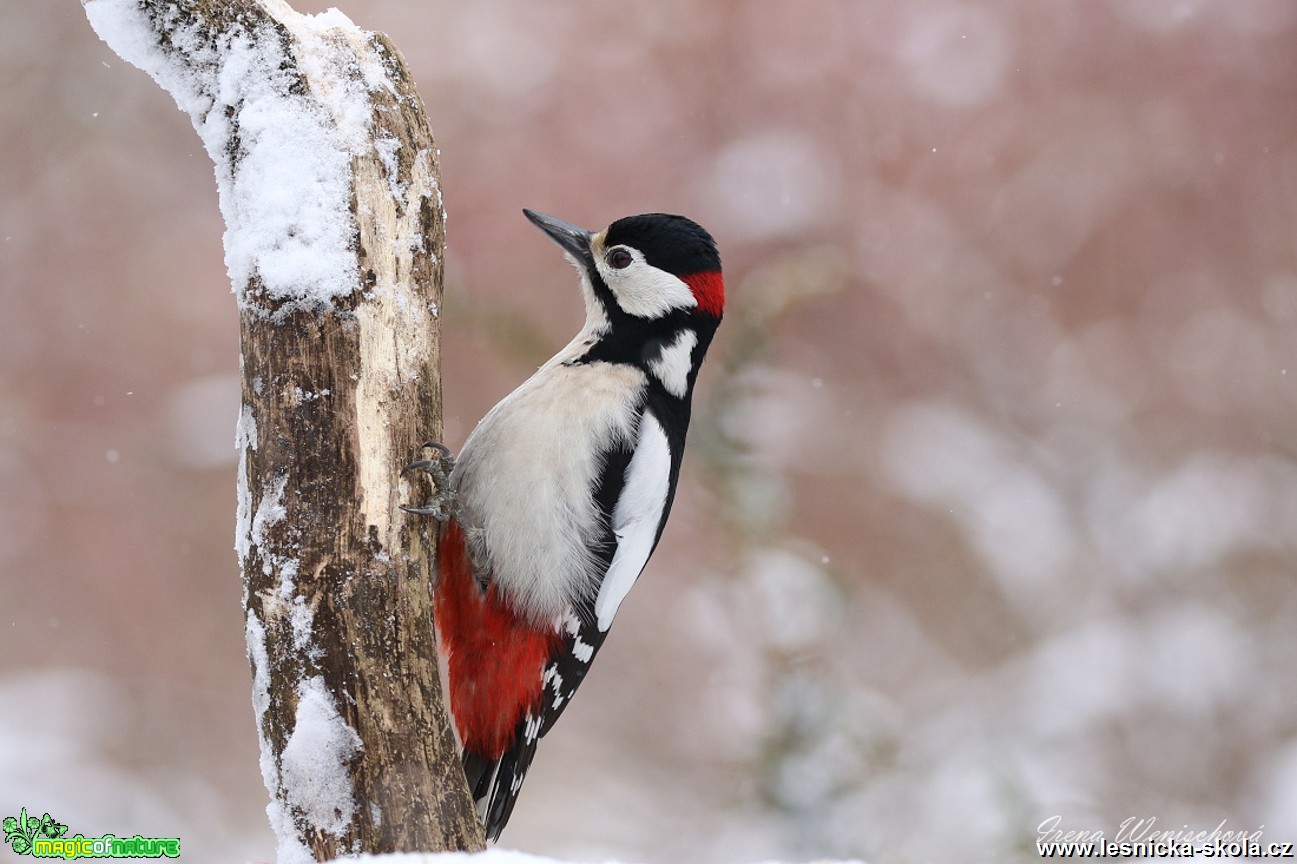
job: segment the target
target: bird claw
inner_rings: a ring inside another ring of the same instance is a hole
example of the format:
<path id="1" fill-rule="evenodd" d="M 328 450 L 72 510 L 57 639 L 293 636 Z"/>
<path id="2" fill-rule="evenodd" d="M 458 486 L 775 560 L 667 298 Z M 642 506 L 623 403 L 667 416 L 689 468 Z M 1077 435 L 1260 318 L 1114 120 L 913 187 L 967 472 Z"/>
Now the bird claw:
<path id="1" fill-rule="evenodd" d="M 450 485 L 450 475 L 454 468 L 455 460 L 449 448 L 442 443 L 433 441 L 422 444 L 422 449 L 436 451 L 437 455 L 433 458 L 419 460 L 405 465 L 401 472 L 420 471 L 428 475 L 435 489 L 434 493 L 424 505 L 420 507 L 401 505 L 401 510 L 418 515 L 429 516 L 439 522 L 447 522 L 454 514 L 457 508 L 457 497 Z"/>

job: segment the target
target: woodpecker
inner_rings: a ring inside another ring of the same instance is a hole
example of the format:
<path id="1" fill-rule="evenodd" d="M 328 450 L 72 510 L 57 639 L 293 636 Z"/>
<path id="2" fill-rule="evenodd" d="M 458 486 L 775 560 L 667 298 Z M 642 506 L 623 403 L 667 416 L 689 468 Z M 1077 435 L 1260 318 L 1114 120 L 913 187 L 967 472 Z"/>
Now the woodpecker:
<path id="1" fill-rule="evenodd" d="M 538 744 L 567 706 L 602 645 L 620 605 L 658 544 L 676 492 L 697 373 L 722 317 L 725 290 L 715 240 L 697 223 L 680 216 L 656 213 L 624 217 L 597 234 L 544 214 L 524 209 L 525 216 L 559 245 L 579 273 L 587 320 L 575 338 L 481 419 L 455 459 L 439 444 L 440 456 L 407 466 L 429 472 L 439 493 L 426 506 L 406 509 L 442 520 L 434 614 L 447 660 L 450 706 L 463 748 L 464 769 L 488 839 L 495 841 L 506 824 Z"/>

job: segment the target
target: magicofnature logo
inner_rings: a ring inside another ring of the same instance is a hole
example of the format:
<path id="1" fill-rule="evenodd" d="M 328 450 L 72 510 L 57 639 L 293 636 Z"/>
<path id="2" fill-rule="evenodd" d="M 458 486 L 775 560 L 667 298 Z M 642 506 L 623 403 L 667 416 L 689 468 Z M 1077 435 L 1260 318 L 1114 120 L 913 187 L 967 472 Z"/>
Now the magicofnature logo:
<path id="1" fill-rule="evenodd" d="M 59 839 L 66 833 L 67 826 L 56 822 L 47 812 L 42 818 L 29 817 L 24 806 L 19 817 L 7 817 L 3 819 L 4 842 L 10 844 L 15 853 L 21 855 L 31 854 L 36 839 Z"/>
<path id="2" fill-rule="evenodd" d="M 4 840 L 16 854 L 44 858 L 61 858 L 65 860 L 84 857 L 95 858 L 177 858 L 180 851 L 178 838 L 146 838 L 139 835 L 121 838 L 111 835 L 87 838 L 80 834 L 65 838 L 68 826 L 58 822 L 47 812 L 40 818 L 28 815 L 25 806 L 18 817 L 6 817 L 0 824 L 3 828 Z"/>

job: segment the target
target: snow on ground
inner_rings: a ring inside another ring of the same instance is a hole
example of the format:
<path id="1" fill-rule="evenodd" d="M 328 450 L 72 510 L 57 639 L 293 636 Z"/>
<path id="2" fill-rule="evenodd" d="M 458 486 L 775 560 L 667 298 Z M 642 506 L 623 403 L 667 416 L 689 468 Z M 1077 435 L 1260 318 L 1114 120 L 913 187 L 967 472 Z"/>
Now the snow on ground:
<path id="1" fill-rule="evenodd" d="M 538 856 L 507 849 L 493 847 L 479 853 L 450 852 L 437 854 L 419 853 L 409 853 L 378 855 L 362 855 L 336 859 L 339 862 L 357 862 L 357 864 L 410 864 L 568 864 L 558 859 Z M 864 864 L 858 861 L 846 861 L 832 862 L 824 859 L 806 864 Z M 599 864 L 616 864 L 616 862 L 604 861 Z"/>

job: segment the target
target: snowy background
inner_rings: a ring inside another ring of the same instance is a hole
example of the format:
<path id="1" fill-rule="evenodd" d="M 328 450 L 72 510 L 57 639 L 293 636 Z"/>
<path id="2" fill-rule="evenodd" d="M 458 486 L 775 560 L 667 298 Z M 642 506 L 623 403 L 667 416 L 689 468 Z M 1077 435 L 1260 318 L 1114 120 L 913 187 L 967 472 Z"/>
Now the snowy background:
<path id="1" fill-rule="evenodd" d="M 1284 0 L 903 3 L 862 0 L 658 0 L 652 4 L 356 1 L 343 8 L 358 25 L 388 32 L 410 61 L 441 145 L 449 226 L 445 375 L 448 442 L 457 447 L 480 415 L 575 332 L 581 311 L 572 271 L 518 212 L 527 205 L 594 228 L 634 211 L 668 210 L 692 215 L 719 237 L 726 266 L 730 310 L 703 373 L 681 495 L 663 543 L 574 707 L 544 743 L 504 842 L 519 850 L 586 861 L 729 862 L 859 856 L 875 862 L 1030 860 L 1041 821 L 1114 835 L 1123 819 L 1156 819 L 1158 828 L 1262 830 L 1268 840 L 1297 840 L 1297 74 L 1297 7 Z M 23 0 L 0 5 L 0 650 L 0 815 L 49 811 L 76 832 L 180 836 L 187 862 L 270 861 L 274 853 L 258 766 L 233 536 L 238 341 L 210 162 L 172 99 L 96 39 L 78 3 Z"/>

